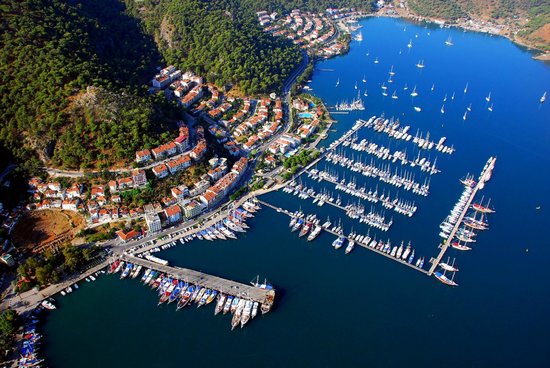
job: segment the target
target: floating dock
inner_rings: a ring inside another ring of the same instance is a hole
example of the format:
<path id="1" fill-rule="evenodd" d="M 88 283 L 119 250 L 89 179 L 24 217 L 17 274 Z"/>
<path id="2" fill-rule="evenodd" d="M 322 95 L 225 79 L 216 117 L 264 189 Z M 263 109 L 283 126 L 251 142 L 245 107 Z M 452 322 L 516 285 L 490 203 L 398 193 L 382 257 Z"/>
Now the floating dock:
<path id="1" fill-rule="evenodd" d="M 257 302 L 261 304 L 268 302 L 273 302 L 273 297 L 269 298 L 270 293 L 272 297 L 273 291 L 234 281 L 211 275 L 201 272 L 189 269 L 171 266 L 167 266 L 134 256 L 125 254 L 118 257 L 123 261 L 155 270 L 170 276 L 179 280 L 185 281 L 195 285 L 199 285 L 225 294 L 237 296 L 241 298 Z"/>
<path id="2" fill-rule="evenodd" d="M 361 247 L 381 255 L 387 258 L 402 264 L 422 273 L 428 274 L 428 271 L 413 264 L 411 264 L 400 258 L 393 257 L 389 254 L 377 249 L 369 247 L 368 245 L 354 240 L 355 244 L 361 246 Z M 293 213 L 282 208 L 273 205 L 261 200 L 257 199 L 258 203 L 259 203 L 276 211 L 292 217 Z M 335 232 L 330 229 L 321 226 L 323 230 L 334 235 L 338 237 L 344 237 L 349 241 L 350 239 L 347 235 L 341 234 Z"/>
<path id="3" fill-rule="evenodd" d="M 454 238 L 459 228 L 462 224 L 462 222 L 474 199 L 478 191 L 484 188 L 485 183 L 490 179 L 492 171 L 496 162 L 496 158 L 490 157 L 480 175 L 478 181 L 474 187 L 459 217 L 446 240 L 439 245 L 440 251 L 437 257 L 430 259 L 431 266 L 428 272 L 428 276 L 431 276 L 440 263 Z"/>

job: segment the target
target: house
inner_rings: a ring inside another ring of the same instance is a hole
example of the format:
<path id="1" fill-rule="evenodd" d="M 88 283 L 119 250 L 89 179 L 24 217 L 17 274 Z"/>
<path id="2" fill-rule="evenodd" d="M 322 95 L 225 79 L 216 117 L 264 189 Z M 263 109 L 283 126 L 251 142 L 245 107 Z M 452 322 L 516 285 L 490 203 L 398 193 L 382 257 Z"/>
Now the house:
<path id="1" fill-rule="evenodd" d="M 210 207 L 216 204 L 218 197 L 218 193 L 210 189 L 209 189 L 199 197 L 200 201 L 204 204 L 205 207 Z"/>
<path id="2" fill-rule="evenodd" d="M 131 231 L 126 232 L 122 230 L 117 231 L 116 234 L 121 241 L 126 242 L 127 242 L 140 236 L 142 234 L 132 229 Z"/>
<path id="3" fill-rule="evenodd" d="M 247 168 L 248 164 L 248 159 L 244 157 L 242 157 L 237 161 L 235 162 L 233 166 L 231 171 L 237 175 L 239 177 L 244 173 Z"/>
<path id="4" fill-rule="evenodd" d="M 111 197 L 111 201 L 114 203 L 121 203 L 121 199 L 120 195 L 112 195 Z"/>
<path id="5" fill-rule="evenodd" d="M 166 165 L 165 164 L 161 164 L 156 166 L 152 169 L 152 170 L 155 176 L 159 179 L 161 179 L 169 175 L 169 171 Z"/>
<path id="6" fill-rule="evenodd" d="M 166 165 L 172 174 L 177 172 L 190 166 L 191 166 L 191 160 L 189 156 L 188 155 L 184 155 L 172 160 L 168 161 Z"/>
<path id="7" fill-rule="evenodd" d="M 116 180 L 110 180 L 108 183 L 109 189 L 111 193 L 114 193 L 118 191 L 118 184 Z"/>
<path id="8" fill-rule="evenodd" d="M 126 177 L 124 178 L 118 179 L 117 184 L 119 190 L 122 190 L 126 189 L 131 188 L 134 186 L 134 182 L 132 179 L 132 177 Z"/>
<path id="9" fill-rule="evenodd" d="M 190 192 L 190 196 L 193 197 L 201 194 L 205 192 L 210 186 L 210 182 L 207 180 L 202 180 L 198 182 L 197 181 L 194 185 L 194 187 Z"/>
<path id="10" fill-rule="evenodd" d="M 219 166 L 215 168 L 209 170 L 207 174 L 211 181 L 214 182 L 218 180 L 226 173 L 227 167 L 223 166 Z"/>
<path id="11" fill-rule="evenodd" d="M 152 150 L 153 157 L 157 160 L 165 158 L 173 155 L 177 153 L 177 145 L 173 142 L 169 142 L 171 143 L 164 144 L 157 147 L 153 149 Z"/>
<path id="12" fill-rule="evenodd" d="M 81 195 L 83 187 L 82 184 L 78 184 L 74 183 L 66 192 L 66 196 L 69 198 L 79 198 Z"/>
<path id="13" fill-rule="evenodd" d="M 184 126 L 180 128 L 180 133 L 179 135 L 174 141 L 177 147 L 179 152 L 183 152 L 189 149 L 189 132 L 188 127 Z"/>
<path id="14" fill-rule="evenodd" d="M 145 216 L 146 223 L 148 227 L 149 231 L 149 233 L 152 233 L 157 232 L 161 230 L 161 222 L 160 218 L 157 213 L 147 213 Z"/>
<path id="15" fill-rule="evenodd" d="M 59 191 L 61 190 L 61 186 L 59 182 L 49 182 L 47 185 L 48 189 L 55 191 Z"/>
<path id="16" fill-rule="evenodd" d="M 80 202 L 78 198 L 74 199 L 66 199 L 62 201 L 61 209 L 68 210 L 77 211 L 79 202 Z"/>
<path id="17" fill-rule="evenodd" d="M 151 151 L 148 149 L 143 149 L 145 150 L 137 151 L 136 154 L 136 162 L 139 163 L 143 163 L 149 161 L 151 158 Z"/>
<path id="18" fill-rule="evenodd" d="M 192 218 L 197 216 L 202 212 L 205 207 L 204 204 L 196 200 L 192 200 L 191 202 L 187 204 L 184 208 L 184 214 L 186 218 Z"/>
<path id="19" fill-rule="evenodd" d="M 169 223 L 171 224 L 179 222 L 181 219 L 181 208 L 177 205 L 172 205 L 164 210 L 164 212 Z"/>
<path id="20" fill-rule="evenodd" d="M 207 149 L 206 141 L 204 140 L 200 140 L 190 154 L 191 158 L 192 158 L 196 161 L 200 160 L 204 155 L 206 153 Z"/>
<path id="21" fill-rule="evenodd" d="M 182 186 L 175 187 L 171 189 L 171 193 L 174 198 L 179 201 L 183 201 L 184 197 L 189 195 L 189 191 L 187 187 L 184 185 L 180 185 Z"/>
<path id="22" fill-rule="evenodd" d="M 132 172 L 132 179 L 134 187 L 141 187 L 147 184 L 147 180 L 145 171 L 140 169 L 134 169 Z"/>
<path id="23" fill-rule="evenodd" d="M 103 196 L 105 195 L 104 188 L 103 186 L 93 186 L 91 189 L 91 191 L 90 198 L 94 199 L 98 197 Z"/>

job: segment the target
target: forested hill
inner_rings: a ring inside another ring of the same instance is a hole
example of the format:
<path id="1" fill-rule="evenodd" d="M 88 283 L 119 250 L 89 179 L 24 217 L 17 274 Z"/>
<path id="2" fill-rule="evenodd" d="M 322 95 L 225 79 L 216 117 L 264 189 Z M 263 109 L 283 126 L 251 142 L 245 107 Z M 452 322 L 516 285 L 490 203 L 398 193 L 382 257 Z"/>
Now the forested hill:
<path id="1" fill-rule="evenodd" d="M 0 143 L 17 157 L 22 165 L 39 167 L 38 156 L 49 164 L 70 168 L 94 168 L 98 165 L 108 166 L 132 157 L 134 151 L 148 142 L 157 142 L 155 111 L 150 99 L 141 89 L 154 72 L 161 58 L 152 39 L 141 30 L 138 21 L 124 14 L 124 4 L 116 0 L 86 0 L 76 1 L 54 0 L 3 0 L 0 6 Z M 84 93 L 89 86 L 101 87 Z"/>

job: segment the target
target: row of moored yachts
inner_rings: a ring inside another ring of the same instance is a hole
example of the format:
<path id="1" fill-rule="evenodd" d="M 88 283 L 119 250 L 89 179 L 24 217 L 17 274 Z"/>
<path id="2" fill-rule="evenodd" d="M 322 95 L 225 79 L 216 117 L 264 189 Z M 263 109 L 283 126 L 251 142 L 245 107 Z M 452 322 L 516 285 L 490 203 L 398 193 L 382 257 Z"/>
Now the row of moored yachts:
<path id="1" fill-rule="evenodd" d="M 242 327 L 251 319 L 256 317 L 259 311 L 266 314 L 271 308 L 273 301 L 269 296 L 275 294 L 269 294 L 265 303 L 261 304 L 255 301 L 249 300 L 198 285 L 193 285 L 188 282 L 174 278 L 153 269 L 147 269 L 140 278 L 142 282 L 158 292 L 159 298 L 158 305 L 176 303 L 176 311 L 190 305 L 195 304 L 198 308 L 209 304 L 216 300 L 215 315 L 221 313 L 225 314 L 232 313 L 233 315 L 231 324 L 233 329 L 239 325 Z M 117 260 L 110 265 L 109 273 L 116 273 L 121 272 L 121 279 L 129 277 L 134 278 L 139 277 L 143 266 Z M 273 290 L 272 286 L 265 282 L 262 285 L 256 283 L 252 285 L 262 288 Z"/>

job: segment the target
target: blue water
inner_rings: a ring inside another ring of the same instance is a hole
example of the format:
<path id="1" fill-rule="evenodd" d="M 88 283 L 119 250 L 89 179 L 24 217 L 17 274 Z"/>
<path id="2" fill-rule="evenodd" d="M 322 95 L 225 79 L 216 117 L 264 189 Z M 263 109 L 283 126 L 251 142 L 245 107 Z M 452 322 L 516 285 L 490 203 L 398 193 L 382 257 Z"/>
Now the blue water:
<path id="1" fill-rule="evenodd" d="M 298 116 L 300 118 L 312 118 L 313 114 L 312 116 L 312 113 L 299 113 Z"/>
<path id="2" fill-rule="evenodd" d="M 329 143 L 351 127 L 356 119 L 382 114 L 397 117 L 415 130 L 429 131 L 434 138 L 444 136 L 457 150 L 452 156 L 437 154 L 442 173 L 432 176 L 430 195 L 426 198 L 400 192 L 400 196 L 416 200 L 419 209 L 413 219 L 394 214 L 394 224 L 388 233 L 370 232 L 393 243 L 410 240 L 419 254 L 428 258 L 437 252 L 439 225 L 462 192 L 458 180 L 468 172 L 478 174 L 489 156 L 499 157 L 492 178 L 481 194 L 490 197 L 497 212 L 489 217 L 490 230 L 479 234 L 473 251 L 465 253 L 450 251 L 460 267 L 456 280 L 461 286 L 452 288 L 364 249 L 356 249 L 348 256 L 330 246 L 335 237 L 323 233 L 311 244 L 288 230 L 288 218 L 265 208 L 250 222 L 252 230 L 235 241 L 217 242 L 196 241 L 159 254 L 175 264 L 246 282 L 260 273 L 276 285 L 278 302 L 273 311 L 252 321 L 245 329 L 230 332 L 230 317 L 213 316 L 213 308 L 190 308 L 176 312 L 173 305 L 158 307 L 155 294 L 136 281 L 104 277 L 57 301 L 59 307 L 45 321 L 46 346 L 43 353 L 51 367 L 163 367 L 231 365 L 246 367 L 312 366 L 375 367 L 433 366 L 464 367 L 549 367 L 550 319 L 547 307 L 550 303 L 550 247 L 548 226 L 550 222 L 550 106 L 537 103 L 544 90 L 550 90 L 550 68 L 532 59 L 530 54 L 505 39 L 451 29 L 425 28 L 393 19 L 375 18 L 363 21 L 363 42 L 353 42 L 347 55 L 319 63 L 312 78 L 312 91 L 329 105 L 356 97 L 355 82 L 364 93 L 363 75 L 367 81 L 366 111 L 332 116 L 339 121 L 324 144 Z M 346 229 L 367 232 L 367 227 L 346 218 L 339 210 L 317 206 L 284 193 L 270 193 L 263 199 L 290 209 L 299 209 L 341 219 Z M 396 73 L 387 93 L 398 90 L 399 100 L 382 97 L 380 86 L 386 80 L 392 64 Z M 394 142 L 363 129 L 359 137 L 390 145 L 392 149 L 410 145 Z M 490 91 L 495 110 L 489 113 L 485 98 Z M 445 92 L 449 98 L 444 116 L 439 112 Z M 466 121 L 461 118 L 470 102 L 473 110 Z M 420 95 L 413 100 L 408 95 L 415 84 Z M 450 34 L 456 44 L 450 48 L 443 44 Z M 371 187 L 378 182 L 355 175 Z M 426 67 L 421 71 L 414 65 L 423 58 Z M 334 190 L 330 184 L 320 183 L 315 187 Z M 422 106 L 422 113 L 415 112 L 413 106 Z M 406 46 L 411 38 L 414 46 L 409 50 Z M 462 92 L 467 82 L 469 86 L 467 95 Z M 454 90 L 455 101 L 449 101 Z"/>

